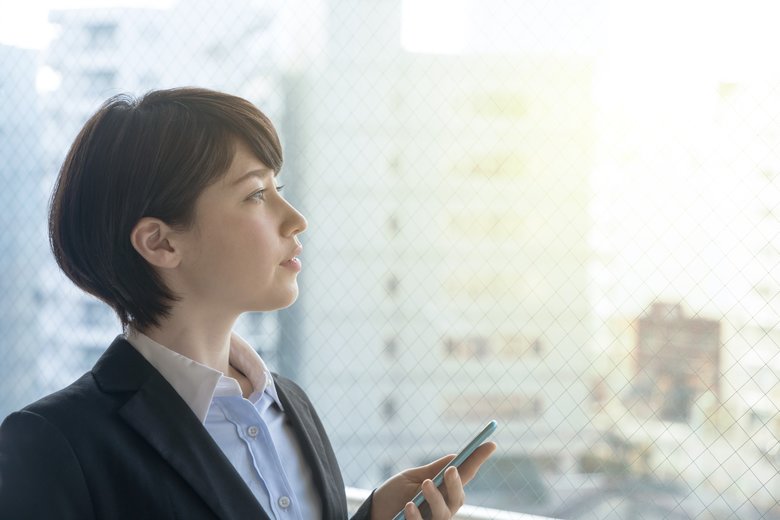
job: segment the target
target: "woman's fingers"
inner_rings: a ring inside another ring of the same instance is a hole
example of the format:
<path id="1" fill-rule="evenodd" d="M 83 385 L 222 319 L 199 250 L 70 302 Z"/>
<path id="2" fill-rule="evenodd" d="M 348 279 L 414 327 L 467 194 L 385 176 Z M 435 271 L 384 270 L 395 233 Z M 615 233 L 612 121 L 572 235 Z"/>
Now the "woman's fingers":
<path id="1" fill-rule="evenodd" d="M 405 470 L 404 473 L 412 480 L 418 483 L 427 478 L 431 478 L 435 475 L 452 460 L 456 456 L 451 454 L 440 458 L 426 465 Z"/>
<path id="2" fill-rule="evenodd" d="M 476 474 L 480 467 L 492 454 L 496 448 L 496 444 L 492 442 L 486 442 L 478 447 L 466 460 L 465 462 L 458 467 L 461 478 L 464 484 L 470 481 Z M 403 472 L 410 480 L 420 482 L 426 478 L 432 478 L 456 456 L 451 454 L 423 466 L 408 469 Z"/>
<path id="3" fill-rule="evenodd" d="M 445 471 L 444 480 L 446 491 L 446 499 L 449 510 L 453 515 L 465 503 L 465 493 L 459 472 L 456 468 L 452 467 Z"/>
<path id="4" fill-rule="evenodd" d="M 407 520 L 423 520 L 419 510 L 411 501 L 405 505 L 404 510 L 404 515 Z"/>
<path id="5" fill-rule="evenodd" d="M 433 520 L 442 520 L 451 518 L 465 502 L 465 496 L 464 485 L 474 477 L 483 463 L 492 455 L 496 448 L 495 442 L 486 442 L 475 450 L 458 468 L 450 467 L 444 472 L 444 481 L 438 490 L 431 480 L 455 455 L 448 455 L 421 467 L 407 469 L 397 476 L 406 478 L 406 486 L 422 482 L 422 492 L 426 500 L 421 509 L 410 502 L 404 506 L 405 517 L 409 520 L 421 520 L 428 517 L 429 511 Z"/>
<path id="6" fill-rule="evenodd" d="M 452 513 L 441 492 L 436 487 L 430 479 L 423 481 L 422 488 L 423 494 L 430 508 L 432 520 L 446 520 L 450 518 Z"/>
<path id="7" fill-rule="evenodd" d="M 465 501 L 465 494 L 460 477 L 456 468 L 452 467 L 447 469 L 444 475 L 444 483 L 441 489 L 437 489 L 430 479 L 426 479 L 422 484 L 422 491 L 425 498 L 425 509 L 430 511 L 430 518 L 433 520 L 448 520 L 458 511 Z M 412 508 L 407 505 L 406 514 L 407 518 L 412 519 L 416 519 L 423 516 L 417 508 Z"/>

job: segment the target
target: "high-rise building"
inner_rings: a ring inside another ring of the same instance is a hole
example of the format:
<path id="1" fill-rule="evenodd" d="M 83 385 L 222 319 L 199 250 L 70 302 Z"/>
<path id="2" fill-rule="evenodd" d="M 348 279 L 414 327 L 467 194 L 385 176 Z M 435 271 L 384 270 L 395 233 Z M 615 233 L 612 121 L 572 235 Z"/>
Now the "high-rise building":
<path id="1" fill-rule="evenodd" d="M 306 346 L 303 381 L 324 416 L 349 484 L 369 487 L 395 471 L 457 447 L 468 435 L 494 416 L 503 423 L 497 437 L 506 457 L 527 460 L 566 471 L 588 435 L 585 376 L 589 370 L 590 321 L 587 294 L 588 176 L 593 165 L 589 58 L 515 54 L 460 56 L 407 54 L 400 46 L 400 1 L 380 2 L 334 2 L 330 5 L 327 61 L 310 69 L 296 87 L 301 102 L 289 104 L 301 112 L 293 150 L 303 165 L 303 208 L 311 224 L 305 238 L 305 268 L 302 275 Z"/>
<path id="2" fill-rule="evenodd" d="M 45 51 L 44 62 L 59 78 L 58 85 L 43 96 L 44 135 L 43 148 L 48 182 L 47 189 L 51 190 L 58 171 L 70 145 L 83 124 L 105 99 L 120 92 L 138 93 L 150 88 L 160 76 L 164 63 L 142 57 L 155 54 L 155 36 L 161 32 L 162 11 L 145 9 L 77 9 L 50 12 L 49 20 L 58 27 L 58 34 Z M 90 368 L 120 329 L 117 320 L 108 306 L 80 291 L 60 272 L 50 255 L 41 275 L 42 312 L 40 328 L 45 338 L 46 349 L 39 358 L 38 368 L 43 380 L 42 390 L 49 392 L 62 387 Z"/>
<path id="3" fill-rule="evenodd" d="M 45 195 L 41 185 L 42 173 L 39 143 L 41 133 L 38 100 L 36 94 L 36 52 L 8 46 L 0 45 L 0 187 L 0 254 L 0 418 L 38 395 L 37 383 L 25 367 L 31 367 L 41 346 L 37 322 L 40 312 L 40 295 L 37 289 L 38 269 L 46 247 L 45 228 Z"/>

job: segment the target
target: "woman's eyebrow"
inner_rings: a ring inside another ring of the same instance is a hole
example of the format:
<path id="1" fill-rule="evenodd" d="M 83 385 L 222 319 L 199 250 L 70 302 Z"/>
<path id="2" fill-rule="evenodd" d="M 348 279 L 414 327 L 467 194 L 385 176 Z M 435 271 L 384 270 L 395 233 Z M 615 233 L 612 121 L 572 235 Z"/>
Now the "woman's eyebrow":
<path id="1" fill-rule="evenodd" d="M 252 177 L 256 177 L 262 180 L 270 174 L 273 175 L 274 171 L 268 168 L 259 169 L 253 170 L 247 172 L 237 179 L 231 182 L 231 186 L 237 185 Z"/>

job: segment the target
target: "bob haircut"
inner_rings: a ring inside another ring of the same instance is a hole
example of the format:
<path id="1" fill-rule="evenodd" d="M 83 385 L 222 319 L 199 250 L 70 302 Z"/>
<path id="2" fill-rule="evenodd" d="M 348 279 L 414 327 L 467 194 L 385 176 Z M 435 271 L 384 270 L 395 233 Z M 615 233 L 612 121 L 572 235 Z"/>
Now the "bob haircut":
<path id="1" fill-rule="evenodd" d="M 202 191 L 224 175 L 232 162 L 237 141 L 242 139 L 266 166 L 278 173 L 282 165 L 282 151 L 278 136 L 270 120 L 250 102 L 236 96 L 200 88 L 178 88 L 149 92 L 138 99 L 124 93 L 108 99 L 86 123 L 74 141 L 60 170 L 50 202 L 49 215 L 49 235 L 51 248 L 59 267 L 80 288 L 113 307 L 125 330 L 129 324 L 143 330 L 169 314 L 172 302 L 179 300 L 164 284 L 157 272 L 131 245 L 131 230 L 142 217 L 155 217 L 174 228 L 189 229 L 194 221 L 195 202 Z"/>

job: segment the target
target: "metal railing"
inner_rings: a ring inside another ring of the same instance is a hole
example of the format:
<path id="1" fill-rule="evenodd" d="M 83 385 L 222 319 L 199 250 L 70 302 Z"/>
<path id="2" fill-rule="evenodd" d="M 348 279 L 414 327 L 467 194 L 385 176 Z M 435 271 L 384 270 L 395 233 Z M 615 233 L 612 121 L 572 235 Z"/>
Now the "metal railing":
<path id="1" fill-rule="evenodd" d="M 544 517 L 515 512 L 467 505 L 464 505 L 455 516 L 455 520 L 557 520 L 548 517 Z M 357 488 L 347 487 L 346 492 L 348 506 L 350 513 L 355 511 L 370 494 L 370 490 Z"/>

